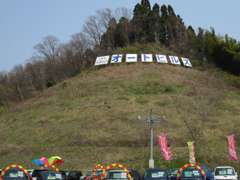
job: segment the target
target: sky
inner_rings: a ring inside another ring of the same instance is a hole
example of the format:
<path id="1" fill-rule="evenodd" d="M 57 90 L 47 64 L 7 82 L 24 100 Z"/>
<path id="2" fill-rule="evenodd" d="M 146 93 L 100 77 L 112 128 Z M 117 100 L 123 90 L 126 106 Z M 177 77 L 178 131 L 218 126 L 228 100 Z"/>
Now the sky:
<path id="1" fill-rule="evenodd" d="M 0 71 L 9 71 L 16 65 L 25 63 L 34 53 L 34 46 L 38 43 L 45 37 L 49 35 L 56 36 L 62 43 L 69 41 L 69 40 L 73 34 L 81 32 L 83 24 L 87 17 L 93 15 L 97 10 L 105 8 L 115 9 L 121 7 L 133 8 L 141 0 L 0 0 Z M 191 25 L 195 28 L 200 27 L 207 28 L 214 27 L 216 32 L 221 35 L 228 34 L 232 37 L 240 40 L 240 22 L 239 24 L 240 15 L 239 10 L 240 4 L 240 0 L 150 0 L 151 4 L 157 3 L 162 4 L 171 4 L 175 10 L 176 14 L 180 14 L 186 25 Z"/>

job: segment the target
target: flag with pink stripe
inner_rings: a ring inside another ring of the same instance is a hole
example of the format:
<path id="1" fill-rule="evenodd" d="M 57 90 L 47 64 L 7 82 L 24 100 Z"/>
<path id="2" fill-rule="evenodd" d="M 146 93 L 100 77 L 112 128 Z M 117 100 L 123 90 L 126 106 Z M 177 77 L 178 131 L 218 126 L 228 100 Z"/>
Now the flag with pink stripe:
<path id="1" fill-rule="evenodd" d="M 168 144 L 167 135 L 165 134 L 163 134 L 159 136 L 159 143 L 160 149 L 164 159 L 167 161 L 170 161 L 172 159 L 172 155 L 171 150 Z"/>
<path id="2" fill-rule="evenodd" d="M 238 160 L 236 144 L 235 135 L 232 134 L 232 135 L 227 136 L 228 142 L 229 159 L 235 161 L 237 161 Z"/>

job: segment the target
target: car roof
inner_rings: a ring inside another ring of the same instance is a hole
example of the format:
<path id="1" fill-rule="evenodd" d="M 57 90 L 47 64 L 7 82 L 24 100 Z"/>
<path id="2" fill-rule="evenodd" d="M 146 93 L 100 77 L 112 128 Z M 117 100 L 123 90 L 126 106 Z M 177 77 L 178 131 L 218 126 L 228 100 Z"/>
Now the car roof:
<path id="1" fill-rule="evenodd" d="M 166 170 L 171 171 L 179 170 L 179 168 L 171 168 Z"/>
<path id="2" fill-rule="evenodd" d="M 149 168 L 144 171 L 166 171 L 166 169 L 156 168 Z"/>
<path id="3" fill-rule="evenodd" d="M 33 172 L 44 172 L 48 171 L 51 172 L 60 173 L 62 172 L 57 172 L 53 170 L 45 169 L 34 169 Z"/>
<path id="4" fill-rule="evenodd" d="M 230 166 L 219 166 L 214 169 L 221 168 L 233 168 L 234 170 L 234 167 Z"/>
<path id="5" fill-rule="evenodd" d="M 112 169 L 107 172 L 126 172 L 124 170 L 118 169 Z"/>

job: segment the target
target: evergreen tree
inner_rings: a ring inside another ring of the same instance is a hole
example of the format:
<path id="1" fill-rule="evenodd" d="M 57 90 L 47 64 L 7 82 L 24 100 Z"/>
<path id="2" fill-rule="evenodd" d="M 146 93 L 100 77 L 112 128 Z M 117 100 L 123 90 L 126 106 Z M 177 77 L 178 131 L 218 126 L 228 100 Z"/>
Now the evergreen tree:
<path id="1" fill-rule="evenodd" d="M 128 33 L 129 29 L 129 23 L 127 19 L 123 17 L 119 20 L 119 22 L 114 33 L 114 40 L 115 44 L 114 46 L 115 48 L 119 47 L 123 47 L 128 45 L 129 43 Z"/>
<path id="2" fill-rule="evenodd" d="M 167 9 L 169 17 L 170 16 L 175 16 L 176 18 L 176 15 L 171 5 L 168 5 Z"/>
<path id="3" fill-rule="evenodd" d="M 149 13 L 148 20 L 148 33 L 146 34 L 147 36 L 147 41 L 150 42 L 159 42 L 159 35 L 160 23 L 159 19 L 160 21 L 160 8 L 158 4 L 155 4 L 153 7 L 152 11 Z"/>
<path id="4" fill-rule="evenodd" d="M 103 47 L 105 49 L 112 49 L 114 47 L 115 43 L 114 37 L 114 33 L 116 29 L 117 25 L 116 19 L 114 18 L 112 18 L 109 23 L 107 31 L 103 34 L 101 39 L 102 39 L 101 43 L 101 47 Z"/>
<path id="5" fill-rule="evenodd" d="M 152 9 L 154 16 L 155 16 L 159 17 L 160 15 L 160 7 L 157 3 L 155 4 L 154 5 Z"/>
<path id="6" fill-rule="evenodd" d="M 168 16 L 168 10 L 166 5 L 162 5 L 161 8 L 161 17 L 165 18 L 165 20 Z"/>
<path id="7" fill-rule="evenodd" d="M 134 9 L 134 15 L 132 21 L 132 23 L 134 27 L 136 35 L 136 40 L 139 42 L 145 42 L 147 39 L 147 35 L 149 31 L 149 18 L 148 20 L 149 15 L 151 12 L 151 7 L 149 7 L 150 4 L 148 0 L 144 1 L 143 0 L 141 4 L 137 4 Z"/>
<path id="8" fill-rule="evenodd" d="M 151 5 L 149 1 L 150 0 L 141 0 L 141 5 L 145 7 L 149 10 L 151 10 Z"/>
<path id="9" fill-rule="evenodd" d="M 167 45 L 168 38 L 167 23 L 168 15 L 168 11 L 166 5 L 162 5 L 161 8 L 161 16 L 159 22 L 160 25 L 159 30 L 159 38 L 160 42 L 164 44 L 165 45 Z"/>

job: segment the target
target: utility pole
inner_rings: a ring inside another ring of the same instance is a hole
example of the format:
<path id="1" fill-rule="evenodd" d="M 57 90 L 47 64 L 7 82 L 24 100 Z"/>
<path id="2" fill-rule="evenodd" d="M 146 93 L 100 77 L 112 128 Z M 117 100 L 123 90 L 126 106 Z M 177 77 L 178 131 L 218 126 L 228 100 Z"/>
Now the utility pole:
<path id="1" fill-rule="evenodd" d="M 150 153 L 149 164 L 149 168 L 154 168 L 154 156 L 153 158 L 154 150 L 154 125 L 155 123 L 159 123 L 166 120 L 163 119 L 165 118 L 158 118 L 153 116 L 152 109 L 151 109 L 150 113 L 147 119 L 146 118 L 146 122 L 149 124 L 150 130 Z"/>

